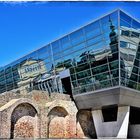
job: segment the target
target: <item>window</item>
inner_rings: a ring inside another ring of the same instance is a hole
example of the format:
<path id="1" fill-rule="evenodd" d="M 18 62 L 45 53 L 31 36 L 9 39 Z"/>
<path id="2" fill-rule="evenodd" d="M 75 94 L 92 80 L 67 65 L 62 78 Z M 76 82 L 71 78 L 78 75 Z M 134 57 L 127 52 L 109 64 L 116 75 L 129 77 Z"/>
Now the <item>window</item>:
<path id="1" fill-rule="evenodd" d="M 140 33 L 134 32 L 132 32 L 131 35 L 131 37 L 134 37 L 139 38 L 140 34 Z"/>
<path id="2" fill-rule="evenodd" d="M 129 37 L 130 35 L 130 31 L 125 30 L 127 31 L 122 30 L 121 33 L 122 36 L 126 36 Z"/>

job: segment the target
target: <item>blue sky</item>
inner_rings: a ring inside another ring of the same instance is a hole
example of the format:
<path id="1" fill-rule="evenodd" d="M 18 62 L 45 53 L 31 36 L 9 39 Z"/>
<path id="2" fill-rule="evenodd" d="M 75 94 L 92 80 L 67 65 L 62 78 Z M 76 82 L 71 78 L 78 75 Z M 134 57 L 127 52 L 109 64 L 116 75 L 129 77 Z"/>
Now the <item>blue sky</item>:
<path id="1" fill-rule="evenodd" d="M 3 66 L 19 58 L 36 49 L 41 47 L 50 42 L 60 37 L 97 18 L 117 8 L 120 8 L 127 12 L 137 19 L 140 19 L 140 2 L 33 2 L 7 3 L 1 2 L 0 5 L 0 66 Z"/>

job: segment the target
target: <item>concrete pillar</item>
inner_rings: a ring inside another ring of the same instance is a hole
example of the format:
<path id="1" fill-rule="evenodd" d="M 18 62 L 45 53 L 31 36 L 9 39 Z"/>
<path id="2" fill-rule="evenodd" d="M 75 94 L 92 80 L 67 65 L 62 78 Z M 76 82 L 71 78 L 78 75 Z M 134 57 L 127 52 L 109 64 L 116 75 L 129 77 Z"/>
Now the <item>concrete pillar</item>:
<path id="1" fill-rule="evenodd" d="M 92 113 L 93 118 L 95 126 L 97 137 L 98 138 L 108 137 L 109 138 L 127 138 L 128 128 L 130 109 L 130 107 L 128 106 L 124 106 L 122 107 L 118 107 L 117 121 L 109 122 L 104 122 L 103 119 L 102 111 L 100 110 L 93 110 Z"/>

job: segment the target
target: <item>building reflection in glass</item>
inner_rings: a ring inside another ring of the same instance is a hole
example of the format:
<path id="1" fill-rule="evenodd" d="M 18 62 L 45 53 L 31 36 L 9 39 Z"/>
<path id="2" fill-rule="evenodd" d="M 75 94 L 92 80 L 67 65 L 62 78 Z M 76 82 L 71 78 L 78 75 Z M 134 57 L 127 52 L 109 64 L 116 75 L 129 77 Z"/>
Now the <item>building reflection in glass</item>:
<path id="1" fill-rule="evenodd" d="M 56 93 L 74 94 L 74 95 L 106 88 L 121 85 L 125 86 L 139 90 L 140 88 L 139 84 L 140 80 L 139 72 L 140 60 L 140 43 L 139 39 L 140 35 L 140 24 L 136 21 L 119 10 L 116 11 L 93 22 L 53 42 L 10 64 L 4 67 L 0 68 L 0 93 L 13 90 L 17 92 L 23 92 L 27 93 L 33 90 L 40 90 L 47 91 L 49 94 L 58 92 Z M 118 74 L 120 69 L 120 75 Z"/>
<path id="2" fill-rule="evenodd" d="M 139 74 L 139 70 L 140 62 L 139 64 L 140 52 L 140 23 L 139 23 L 124 13 L 120 11 L 120 50 L 121 68 L 121 85 L 135 89 L 140 89 L 139 82 L 140 84 Z"/>

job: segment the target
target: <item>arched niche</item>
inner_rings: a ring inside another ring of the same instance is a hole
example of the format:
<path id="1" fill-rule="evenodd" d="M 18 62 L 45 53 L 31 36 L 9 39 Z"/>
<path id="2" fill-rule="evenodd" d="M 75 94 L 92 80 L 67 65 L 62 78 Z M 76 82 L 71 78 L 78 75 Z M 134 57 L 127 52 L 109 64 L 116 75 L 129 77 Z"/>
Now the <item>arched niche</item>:
<path id="1" fill-rule="evenodd" d="M 65 138 L 66 136 L 66 132 L 67 134 L 66 129 L 66 120 L 68 116 L 68 113 L 65 108 L 59 106 L 55 106 L 57 107 L 52 108 L 48 114 L 48 138 Z"/>
<path id="2" fill-rule="evenodd" d="M 37 111 L 33 105 L 27 102 L 23 103 L 21 103 L 16 106 L 13 110 L 12 114 L 11 115 L 11 124 L 10 137 L 11 139 L 18 138 L 35 138 L 37 136 L 38 128 L 37 123 L 38 119 L 38 115 Z"/>

